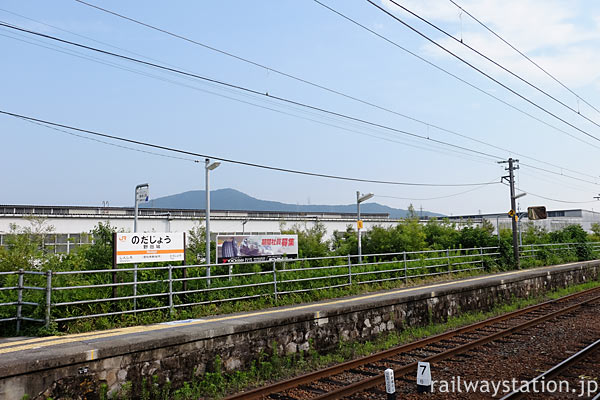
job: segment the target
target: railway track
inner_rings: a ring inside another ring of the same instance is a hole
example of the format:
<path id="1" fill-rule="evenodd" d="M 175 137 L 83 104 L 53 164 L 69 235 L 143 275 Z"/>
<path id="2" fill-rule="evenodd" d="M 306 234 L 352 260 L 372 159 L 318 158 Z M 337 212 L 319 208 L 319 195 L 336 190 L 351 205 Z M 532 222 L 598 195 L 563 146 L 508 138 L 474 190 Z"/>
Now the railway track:
<path id="1" fill-rule="evenodd" d="M 471 350 L 510 335 L 518 335 L 522 331 L 530 327 L 571 312 L 587 304 L 600 300 L 600 288 L 595 288 L 535 305 L 414 342 L 364 357 L 246 392 L 230 396 L 227 400 L 242 399 L 260 399 L 264 398 L 285 400 L 316 399 L 322 400 L 343 398 L 369 389 L 375 393 L 382 392 L 380 388 L 384 382 L 383 371 L 388 367 L 393 368 L 397 381 L 408 380 L 403 376 L 416 371 L 417 361 L 439 362 L 448 358 L 459 356 Z"/>
<path id="2" fill-rule="evenodd" d="M 588 394 L 588 398 L 592 391 L 599 393 L 593 399 L 600 399 L 600 384 L 590 376 L 587 384 L 582 377 L 586 377 L 593 370 L 597 371 L 600 364 L 600 339 L 599 339 L 557 364 L 520 387 L 519 389 L 504 396 L 501 400 L 514 400 L 526 397 L 531 398 L 547 398 L 553 395 L 547 390 L 543 393 L 532 395 L 534 385 L 542 386 L 542 381 L 546 385 L 550 380 L 568 382 L 569 393 L 560 392 L 556 394 L 563 398 L 571 394 L 575 398 L 580 398 Z"/>

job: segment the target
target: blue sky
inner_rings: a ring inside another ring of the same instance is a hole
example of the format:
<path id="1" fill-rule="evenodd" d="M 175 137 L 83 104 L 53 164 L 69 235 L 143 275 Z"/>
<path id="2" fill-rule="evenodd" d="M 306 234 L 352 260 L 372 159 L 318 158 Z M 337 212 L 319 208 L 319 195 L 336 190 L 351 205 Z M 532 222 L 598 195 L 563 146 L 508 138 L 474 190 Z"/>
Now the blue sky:
<path id="1" fill-rule="evenodd" d="M 98 5 L 282 71 L 480 141 L 469 140 L 333 94 L 281 76 L 276 73 L 148 29 L 69 0 L 53 2 L 5 0 L 0 6 L 0 21 L 132 56 L 128 51 L 191 72 L 450 143 L 495 155 L 498 159 L 519 158 L 523 164 L 517 174 L 518 186 L 530 194 L 521 199 L 521 206 L 546 205 L 550 208 L 600 208 L 591 198 L 600 192 L 600 171 L 595 169 L 600 142 L 550 117 L 439 50 L 365 1 L 322 1 L 328 5 L 491 94 L 565 132 L 555 130 L 471 88 L 310 1 L 214 1 L 210 2 L 90 1 Z M 495 161 L 385 130 L 255 96 L 61 45 L 0 27 L 2 91 L 0 109 L 83 128 L 225 158 L 320 173 L 377 180 L 448 184 L 497 181 L 506 172 Z M 151 198 L 204 188 L 204 165 L 128 150 L 76 137 L 6 116 L 0 116 L 3 143 L 0 150 L 4 175 L 1 204 L 24 204 L 131 205 L 135 184 L 149 182 Z M 599 109 L 600 45 L 600 4 L 591 1 L 493 0 L 464 0 L 459 3 Z M 212 173 L 212 189 L 231 187 L 261 199 L 303 204 L 345 204 L 354 202 L 356 190 L 376 193 L 375 202 L 405 209 L 409 203 L 427 210 L 449 214 L 504 211 L 509 209 L 508 187 L 500 184 L 480 187 L 466 194 L 431 200 L 418 200 L 453 195 L 473 187 L 414 187 L 347 182 L 293 175 L 225 163 Z M 600 121 L 600 114 L 536 69 L 446 0 L 398 1 L 526 78 L 593 121 Z M 484 61 L 386 1 L 378 3 L 535 102 L 599 139 L 600 128 Z M 87 37 L 82 37 L 19 17 L 14 13 Z M 63 53 L 71 50 L 102 63 Z M 535 195 L 566 201 L 587 203 L 559 203 Z M 484 142 L 510 151 L 488 147 Z"/>

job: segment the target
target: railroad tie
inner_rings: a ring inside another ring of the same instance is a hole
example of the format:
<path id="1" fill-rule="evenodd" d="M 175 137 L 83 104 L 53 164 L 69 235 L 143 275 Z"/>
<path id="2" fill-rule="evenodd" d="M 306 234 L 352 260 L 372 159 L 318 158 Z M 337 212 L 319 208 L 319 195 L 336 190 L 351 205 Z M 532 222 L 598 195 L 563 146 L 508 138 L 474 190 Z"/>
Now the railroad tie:
<path id="1" fill-rule="evenodd" d="M 327 391 L 313 386 L 307 385 L 301 385 L 297 388 L 304 390 L 312 392 L 318 394 L 322 394 L 327 393 Z"/>
<path id="2" fill-rule="evenodd" d="M 380 373 L 363 370 L 355 369 L 350 369 L 349 372 L 360 375 L 372 376 L 376 376 L 380 375 Z"/>
<path id="3" fill-rule="evenodd" d="M 272 394 L 269 394 L 268 397 L 275 400 L 300 400 L 297 398 L 293 397 L 276 393 Z"/>

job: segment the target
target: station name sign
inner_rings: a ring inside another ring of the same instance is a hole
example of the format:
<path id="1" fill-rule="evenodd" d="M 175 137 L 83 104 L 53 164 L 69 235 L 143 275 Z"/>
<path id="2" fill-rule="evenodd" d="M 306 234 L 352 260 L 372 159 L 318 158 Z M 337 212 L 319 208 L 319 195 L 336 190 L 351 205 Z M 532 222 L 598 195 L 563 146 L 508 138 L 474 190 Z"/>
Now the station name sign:
<path id="1" fill-rule="evenodd" d="M 180 261 L 184 260 L 185 252 L 185 233 L 181 232 L 170 232 L 166 233 L 154 232 L 148 233 L 115 233 L 114 248 L 114 253 L 116 264 L 139 263 Z"/>

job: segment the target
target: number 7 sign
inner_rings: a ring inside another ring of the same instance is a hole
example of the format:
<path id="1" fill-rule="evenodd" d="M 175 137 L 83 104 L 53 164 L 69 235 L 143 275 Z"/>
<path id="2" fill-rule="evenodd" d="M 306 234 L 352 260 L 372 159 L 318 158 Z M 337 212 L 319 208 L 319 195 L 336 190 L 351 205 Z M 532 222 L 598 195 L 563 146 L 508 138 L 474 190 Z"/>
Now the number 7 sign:
<path id="1" fill-rule="evenodd" d="M 417 371 L 417 391 L 420 393 L 431 392 L 432 387 L 431 383 L 432 381 L 431 376 L 430 363 L 426 362 L 418 362 Z"/>

